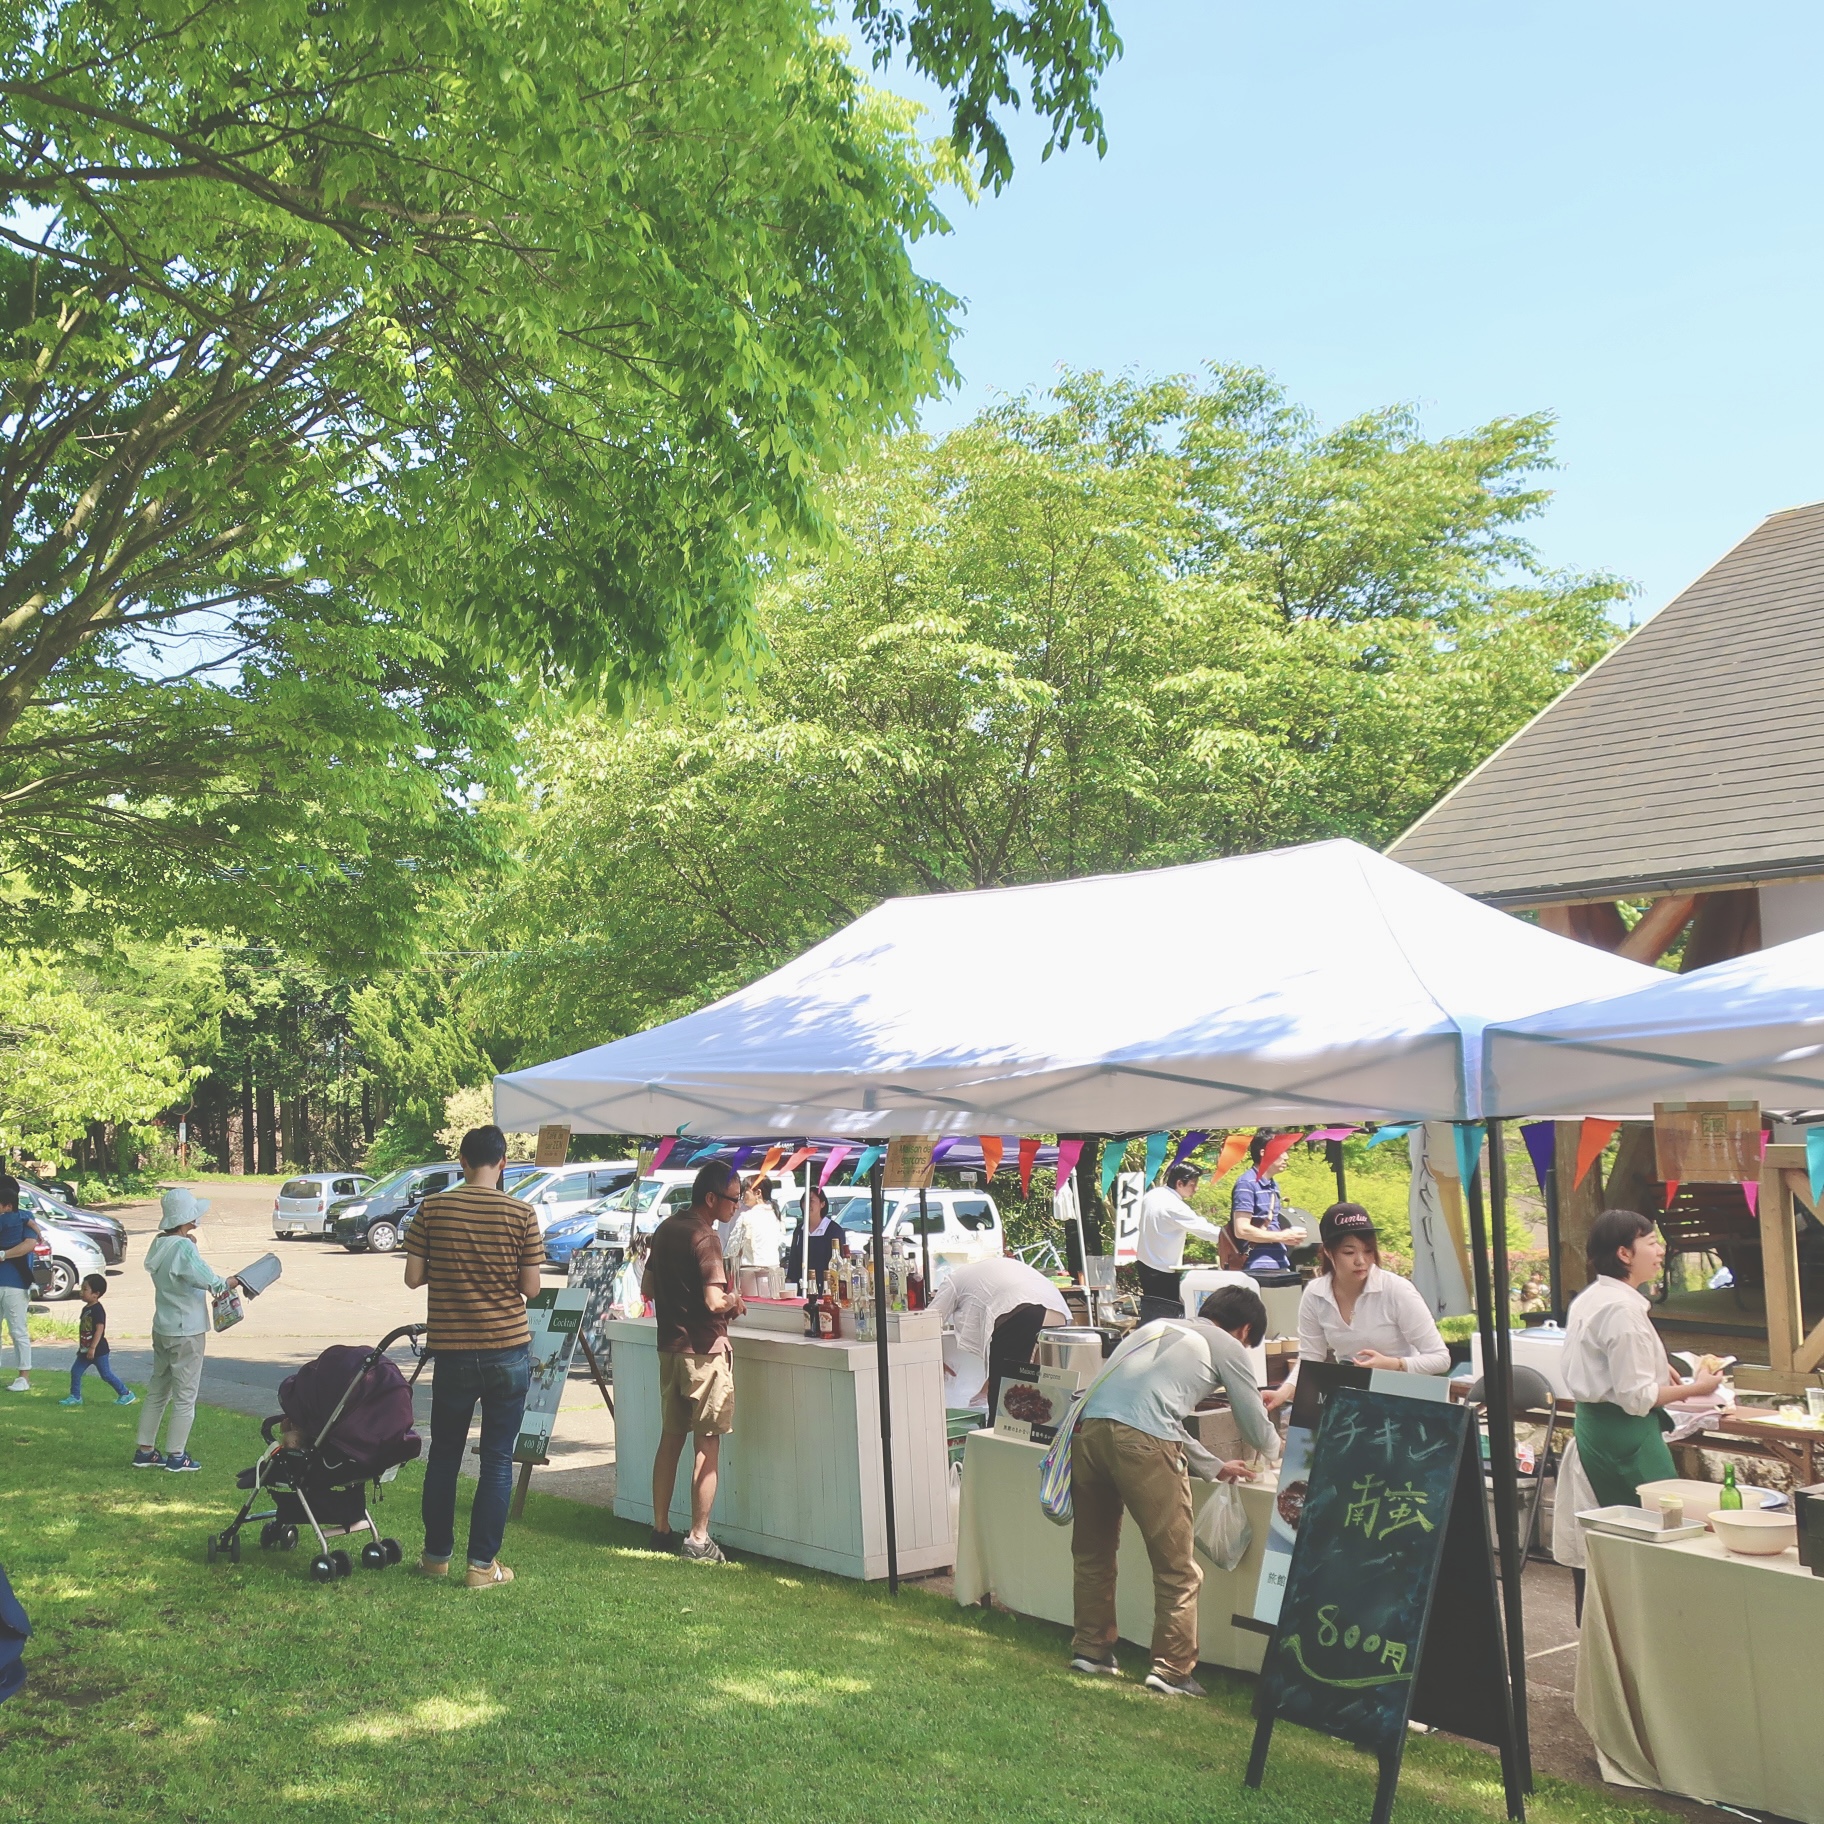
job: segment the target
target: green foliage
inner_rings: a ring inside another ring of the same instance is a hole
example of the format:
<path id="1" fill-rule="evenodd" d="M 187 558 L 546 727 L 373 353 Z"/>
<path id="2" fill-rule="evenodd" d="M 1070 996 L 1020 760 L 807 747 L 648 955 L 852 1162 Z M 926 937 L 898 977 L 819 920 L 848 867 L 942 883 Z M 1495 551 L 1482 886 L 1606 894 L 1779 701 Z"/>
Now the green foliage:
<path id="1" fill-rule="evenodd" d="M 1384 412 L 1323 432 L 1257 372 L 1215 368 L 1204 378 L 1145 383 L 1069 375 L 1049 399 L 1012 401 L 943 439 L 895 438 L 831 490 L 842 538 L 774 578 L 760 607 L 768 660 L 757 685 L 714 708 L 681 705 L 621 722 L 583 715 L 540 733 L 537 798 L 519 877 L 483 911 L 477 947 L 503 953 L 474 984 L 487 1021 L 532 1062 L 686 1011 L 776 965 L 891 894 L 986 887 L 1156 865 L 1335 835 L 1386 841 L 1607 648 L 1620 586 L 1605 578 L 1544 575 L 1516 529 L 1540 509 L 1550 427 L 1541 419 L 1498 420 L 1461 437 L 1427 442 L 1406 413 Z"/>
<path id="2" fill-rule="evenodd" d="M 273 0 L 2 0 L 0 16 L 0 364 L 0 849 L 54 917 L 73 901 L 148 925 L 206 923 L 339 956 L 398 961 L 426 896 L 488 855 L 475 798 L 503 787 L 528 689 L 693 691 L 752 662 L 751 598 L 759 559 L 824 533 L 823 482 L 947 378 L 952 300 L 912 270 L 909 243 L 944 228 L 933 187 L 958 154 L 920 146 L 911 107 L 864 85 L 815 0 L 599 4 Z M 1054 3 L 1017 19 L 936 1 L 873 11 L 863 28 L 958 94 L 958 132 L 1002 180 L 1006 157 L 990 112 L 1024 68 L 1060 142 L 1098 129 L 1091 91 L 1114 45 L 1100 8 Z"/>

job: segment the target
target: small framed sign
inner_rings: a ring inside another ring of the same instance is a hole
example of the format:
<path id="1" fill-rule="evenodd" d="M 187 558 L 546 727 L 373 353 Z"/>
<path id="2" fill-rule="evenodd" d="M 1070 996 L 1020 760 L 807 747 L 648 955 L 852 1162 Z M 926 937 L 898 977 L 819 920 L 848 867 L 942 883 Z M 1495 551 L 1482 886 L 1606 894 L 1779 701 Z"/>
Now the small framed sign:
<path id="1" fill-rule="evenodd" d="M 540 1127 L 538 1131 L 534 1163 L 540 1167 L 556 1166 L 565 1163 L 569 1145 L 571 1130 L 568 1124 L 547 1124 Z"/>

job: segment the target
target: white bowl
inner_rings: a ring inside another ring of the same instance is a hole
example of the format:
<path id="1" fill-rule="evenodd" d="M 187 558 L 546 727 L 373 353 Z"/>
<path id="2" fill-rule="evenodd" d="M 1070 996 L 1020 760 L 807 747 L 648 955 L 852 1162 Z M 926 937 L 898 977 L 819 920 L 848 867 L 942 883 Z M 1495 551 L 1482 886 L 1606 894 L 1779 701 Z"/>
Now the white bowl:
<path id="1" fill-rule="evenodd" d="M 1773 1556 L 1797 1544 L 1796 1516 L 1746 1508 L 1742 1510 L 1718 1509 L 1709 1516 L 1711 1526 L 1728 1551 L 1744 1555 Z"/>

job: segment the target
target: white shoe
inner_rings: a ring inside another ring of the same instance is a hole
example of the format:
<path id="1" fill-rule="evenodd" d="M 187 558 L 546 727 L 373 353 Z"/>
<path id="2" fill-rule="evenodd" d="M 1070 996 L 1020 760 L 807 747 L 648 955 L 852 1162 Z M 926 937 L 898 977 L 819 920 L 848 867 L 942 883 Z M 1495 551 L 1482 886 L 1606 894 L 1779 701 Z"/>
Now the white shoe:
<path id="1" fill-rule="evenodd" d="M 8 1387 L 8 1391 L 15 1392 L 30 1392 L 30 1383 L 24 1374 L 20 1374 Z"/>

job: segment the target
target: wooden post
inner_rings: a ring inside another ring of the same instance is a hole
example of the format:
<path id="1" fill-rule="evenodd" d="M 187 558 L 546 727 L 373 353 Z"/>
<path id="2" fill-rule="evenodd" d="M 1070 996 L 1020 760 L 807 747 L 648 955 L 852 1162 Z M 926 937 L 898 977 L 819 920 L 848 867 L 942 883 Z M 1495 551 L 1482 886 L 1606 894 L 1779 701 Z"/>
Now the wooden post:
<path id="1" fill-rule="evenodd" d="M 1796 1360 L 1803 1333 L 1796 1247 L 1796 1212 L 1788 1173 L 1805 1171 L 1805 1147 L 1796 1145 L 1768 1145 L 1763 1157 L 1757 1213 L 1763 1261 L 1769 1366 L 1776 1376 L 1790 1376 L 1798 1373 Z"/>

